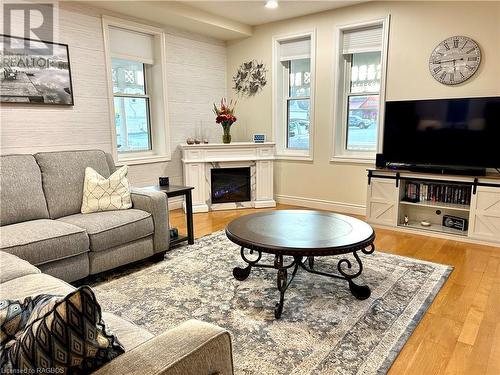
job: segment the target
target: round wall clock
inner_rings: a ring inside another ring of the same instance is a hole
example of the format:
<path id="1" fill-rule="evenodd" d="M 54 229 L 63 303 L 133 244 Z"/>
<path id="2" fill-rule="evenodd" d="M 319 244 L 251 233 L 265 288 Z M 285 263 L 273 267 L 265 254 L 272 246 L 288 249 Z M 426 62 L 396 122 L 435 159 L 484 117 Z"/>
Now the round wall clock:
<path id="1" fill-rule="evenodd" d="M 473 39 L 463 36 L 453 36 L 443 41 L 436 46 L 431 55 L 429 61 L 429 67 L 431 75 L 438 81 L 447 85 L 455 85 L 463 82 L 470 78 L 478 69 L 481 59 L 481 52 L 479 46 Z"/>

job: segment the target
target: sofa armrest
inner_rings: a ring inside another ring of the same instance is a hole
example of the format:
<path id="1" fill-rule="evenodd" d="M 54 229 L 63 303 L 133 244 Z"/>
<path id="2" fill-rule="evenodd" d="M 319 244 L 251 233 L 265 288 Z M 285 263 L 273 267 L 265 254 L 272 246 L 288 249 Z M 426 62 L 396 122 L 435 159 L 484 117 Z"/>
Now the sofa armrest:
<path id="1" fill-rule="evenodd" d="M 169 248 L 170 237 L 168 217 L 168 201 L 165 193 L 138 189 L 132 189 L 131 194 L 132 203 L 134 208 L 148 212 L 152 215 L 154 226 L 154 252 L 157 253 L 165 251 Z"/>
<path id="2" fill-rule="evenodd" d="M 98 370 L 93 374 L 100 375 L 123 374 L 150 375 L 213 375 L 217 374 L 224 375 L 233 375 L 233 367 L 231 338 L 228 331 L 214 325 L 195 320 L 190 320 L 160 335 L 155 337 L 114 359 Z"/>

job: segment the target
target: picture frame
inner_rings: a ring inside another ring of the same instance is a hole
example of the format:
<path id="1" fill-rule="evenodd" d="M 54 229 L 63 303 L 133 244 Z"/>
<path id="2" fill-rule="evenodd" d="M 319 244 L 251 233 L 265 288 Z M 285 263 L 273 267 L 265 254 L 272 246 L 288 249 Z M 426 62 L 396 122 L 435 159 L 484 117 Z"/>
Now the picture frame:
<path id="1" fill-rule="evenodd" d="M 0 104 L 22 104 L 51 105 L 74 106 L 74 100 L 69 49 L 67 44 L 58 43 L 0 34 Z"/>

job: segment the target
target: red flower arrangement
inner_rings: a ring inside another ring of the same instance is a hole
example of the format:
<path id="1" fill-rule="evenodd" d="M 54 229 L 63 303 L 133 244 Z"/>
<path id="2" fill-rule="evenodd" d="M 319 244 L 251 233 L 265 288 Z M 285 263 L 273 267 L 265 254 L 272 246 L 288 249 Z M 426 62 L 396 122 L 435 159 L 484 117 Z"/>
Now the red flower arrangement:
<path id="1" fill-rule="evenodd" d="M 230 127 L 238 119 L 234 115 L 235 106 L 237 102 L 232 100 L 232 98 L 228 105 L 227 99 L 223 98 L 222 97 L 219 109 L 214 102 L 214 107 L 213 111 L 216 116 L 216 123 L 221 124 L 223 128 L 223 143 L 231 143 Z"/>
<path id="2" fill-rule="evenodd" d="M 234 115 L 235 105 L 236 107 L 236 101 L 231 100 L 228 106 L 227 100 L 223 97 L 221 100 L 220 108 L 219 109 L 214 102 L 214 107 L 213 111 L 216 116 L 216 123 L 224 125 L 231 125 L 238 119 Z"/>

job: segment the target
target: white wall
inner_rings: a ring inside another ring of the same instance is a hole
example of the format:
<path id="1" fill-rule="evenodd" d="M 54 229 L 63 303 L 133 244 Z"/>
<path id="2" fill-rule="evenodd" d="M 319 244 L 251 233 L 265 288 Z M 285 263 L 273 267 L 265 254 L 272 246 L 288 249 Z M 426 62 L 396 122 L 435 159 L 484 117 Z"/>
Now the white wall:
<path id="1" fill-rule="evenodd" d="M 78 149 L 101 149 L 111 152 L 111 134 L 101 17 L 101 11 L 81 5 L 59 3 L 59 26 L 56 30 L 55 41 L 69 45 L 75 103 L 74 107 L 3 104 L 0 109 L 1 133 L 0 150 L 1 154 Z M 174 183 L 182 183 L 182 171 L 179 146 L 187 137 L 195 135 L 196 128 L 203 122 L 203 126 L 210 129 L 210 141 L 220 141 L 221 131 L 215 124 L 211 110 L 213 102 L 218 102 L 226 93 L 226 50 L 224 42 L 172 29 L 165 29 L 167 46 L 167 84 L 172 158 L 172 162 L 137 165 L 131 166 L 129 174 L 132 185 L 141 186 L 157 183 L 159 176 L 170 176 Z"/>
<path id="2" fill-rule="evenodd" d="M 458 1 L 392 1 L 382 2 L 375 1 L 256 27 L 253 36 L 244 40 L 228 42 L 228 92 L 234 97 L 235 93 L 231 89 L 231 79 L 240 63 L 253 59 L 262 60 L 270 69 L 272 65 L 272 36 L 301 32 L 313 28 L 317 31 L 315 104 L 314 119 L 314 162 L 304 162 L 284 160 L 275 162 L 275 191 L 279 201 L 291 203 L 304 203 L 311 206 L 362 213 L 365 207 L 367 182 L 366 173 L 367 164 L 347 164 L 330 161 L 333 123 L 333 101 L 335 34 L 335 26 L 382 18 L 391 15 L 389 45 L 386 100 L 418 98 L 432 98 L 500 95 L 500 2 Z M 453 87 L 442 85 L 431 77 L 428 68 L 428 59 L 434 47 L 441 41 L 453 35 L 465 35 L 477 40 L 482 50 L 482 61 L 478 72 L 467 82 Z M 238 122 L 234 127 L 234 140 L 248 140 L 254 132 L 262 132 L 272 137 L 272 71 L 268 76 L 269 84 L 254 98 L 240 99 L 237 109 Z"/>

